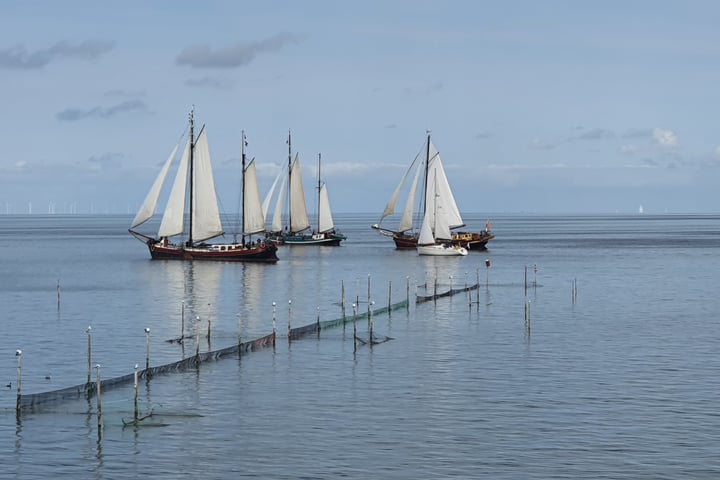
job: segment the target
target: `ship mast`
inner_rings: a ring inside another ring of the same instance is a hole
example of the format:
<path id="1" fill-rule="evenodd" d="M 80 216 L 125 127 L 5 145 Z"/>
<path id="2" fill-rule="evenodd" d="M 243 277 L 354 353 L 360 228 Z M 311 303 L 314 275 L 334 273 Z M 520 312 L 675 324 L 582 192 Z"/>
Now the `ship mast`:
<path id="1" fill-rule="evenodd" d="M 318 188 L 317 206 L 318 204 L 317 213 L 317 232 L 320 233 L 320 219 L 321 211 L 320 213 L 321 203 L 320 198 L 322 185 L 321 184 L 321 155 L 322 154 L 318 153 L 318 183 L 317 190 Z"/>
<path id="2" fill-rule="evenodd" d="M 429 169 L 430 153 L 430 145 L 431 139 L 430 132 L 431 131 L 427 130 L 426 160 L 425 163 L 424 194 L 422 199 L 423 209 L 422 207 L 423 219 L 425 214 L 427 206 L 428 178 Z"/>
<path id="3" fill-rule="evenodd" d="M 246 155 L 245 151 L 246 141 L 244 130 L 242 132 L 242 142 L 241 153 L 242 169 L 241 178 L 242 182 L 241 199 L 240 211 L 242 220 L 241 221 L 241 236 L 243 247 L 245 244 L 245 209 L 244 211 L 246 189 L 245 185 L 246 185 L 245 177 L 246 171 Z"/>
<path id="4" fill-rule="evenodd" d="M 287 142 L 288 146 L 288 234 L 292 234 L 291 230 L 292 228 L 292 215 L 291 211 L 292 203 L 291 195 L 292 191 L 291 185 L 292 185 L 291 179 L 292 173 L 292 162 L 291 139 L 291 134 L 289 129 L 288 132 L 288 138 Z"/>
<path id="5" fill-rule="evenodd" d="M 195 146 L 194 131 L 194 106 L 191 110 L 189 119 L 190 123 L 190 145 L 189 168 L 189 193 L 190 191 L 189 200 L 189 230 L 187 246 L 191 247 L 193 243 L 192 233 L 193 231 L 193 213 L 194 191 L 194 150 Z"/>

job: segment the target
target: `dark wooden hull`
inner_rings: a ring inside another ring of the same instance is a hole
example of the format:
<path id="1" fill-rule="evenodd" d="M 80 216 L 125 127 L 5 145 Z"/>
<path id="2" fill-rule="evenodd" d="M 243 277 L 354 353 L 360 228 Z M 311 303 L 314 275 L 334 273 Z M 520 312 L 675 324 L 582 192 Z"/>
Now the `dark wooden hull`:
<path id="1" fill-rule="evenodd" d="M 463 246 L 469 250 L 481 251 L 486 249 L 486 244 L 496 236 L 489 232 L 453 232 L 451 243 Z M 392 236 L 397 249 L 412 249 L 417 247 L 417 235 L 402 233 L 394 233 Z"/>
<path id="2" fill-rule="evenodd" d="M 311 245 L 328 246 L 340 246 L 341 242 L 348 237 L 338 233 L 328 233 L 305 235 L 271 235 L 267 237 L 267 240 L 272 243 L 278 245 L 286 245 L 307 246 Z"/>
<path id="3" fill-rule="evenodd" d="M 186 247 L 182 245 L 165 245 L 160 242 L 149 241 L 148 246 L 152 259 L 175 260 L 229 261 L 236 262 L 240 261 L 247 262 L 262 262 L 273 263 L 278 261 L 277 253 L 277 246 L 270 243 L 263 242 L 254 246 L 244 247 L 240 244 L 214 244 L 210 245 L 202 244 L 191 247 Z"/>

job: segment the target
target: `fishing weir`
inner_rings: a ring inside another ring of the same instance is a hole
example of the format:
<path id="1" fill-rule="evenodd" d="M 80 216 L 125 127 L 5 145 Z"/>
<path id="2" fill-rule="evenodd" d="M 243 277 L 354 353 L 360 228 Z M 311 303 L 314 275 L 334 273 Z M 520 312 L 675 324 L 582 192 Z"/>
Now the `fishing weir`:
<path id="1" fill-rule="evenodd" d="M 352 315 L 346 315 L 345 287 L 343 283 L 341 305 L 343 314 L 339 318 L 321 321 L 319 313 L 315 321 L 299 327 L 292 327 L 288 318 L 287 336 L 279 336 L 276 327 L 276 305 L 273 301 L 272 333 L 247 341 L 242 342 L 217 350 L 201 352 L 199 348 L 200 343 L 198 334 L 195 354 L 174 362 L 156 366 L 149 366 L 149 329 L 146 329 L 147 349 L 145 368 L 139 369 L 137 363 L 133 373 L 113 378 L 101 379 L 101 365 L 95 365 L 96 377 L 92 379 L 90 328 L 88 327 L 88 349 L 87 382 L 56 390 L 22 395 L 22 350 L 16 350 L 18 376 L 16 386 L 17 396 L 16 409 L 17 415 L 42 411 L 42 407 L 46 407 L 72 401 L 96 398 L 98 415 L 101 414 L 101 392 L 134 384 L 135 388 L 135 421 L 138 421 L 137 392 L 139 378 L 149 382 L 153 377 L 196 370 L 203 364 L 229 358 L 239 358 L 250 353 L 275 347 L 279 338 L 286 337 L 288 342 L 297 341 L 311 337 L 319 338 L 323 330 L 353 325 L 354 352 L 359 345 L 373 345 L 390 341 L 391 337 L 376 335 L 373 331 L 373 318 L 382 315 L 391 315 L 393 311 L 404 309 L 409 310 L 410 304 L 410 284 L 408 276 L 405 300 L 392 303 L 392 283 L 389 284 L 387 305 L 375 309 L 375 301 L 370 299 L 370 287 L 368 278 L 368 298 L 361 301 L 357 296 L 352 306 Z M 451 282 L 449 289 L 441 291 L 436 278 L 431 293 L 426 295 L 418 295 L 418 289 L 430 290 L 429 284 L 415 285 L 415 305 L 433 302 L 461 294 L 466 294 L 469 307 L 479 304 L 479 292 L 482 286 L 489 287 L 487 281 L 481 284 L 478 277 L 477 283 L 454 288 Z M 358 334 L 357 325 L 358 321 L 367 321 L 368 327 L 367 337 Z M 185 337 L 168 340 L 168 342 L 182 342 L 193 337 Z M 367 311 L 359 312 L 360 303 L 367 303 Z M 525 321 L 529 331 L 529 307 L 527 307 Z M 477 300 L 473 300 L 473 292 L 477 293 Z M 527 294 L 528 285 L 526 281 L 525 289 Z M 573 293 L 577 289 L 574 282 Z"/>

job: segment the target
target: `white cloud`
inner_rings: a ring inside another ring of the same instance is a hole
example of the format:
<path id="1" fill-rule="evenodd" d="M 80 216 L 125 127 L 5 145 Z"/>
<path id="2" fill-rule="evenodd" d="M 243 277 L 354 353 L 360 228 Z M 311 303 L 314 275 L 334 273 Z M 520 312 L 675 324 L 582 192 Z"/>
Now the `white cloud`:
<path id="1" fill-rule="evenodd" d="M 672 148 L 677 147 L 677 138 L 675 133 L 671 130 L 664 130 L 656 127 L 653 131 L 653 136 L 659 146 L 667 148 Z"/>
<path id="2" fill-rule="evenodd" d="M 528 146 L 530 149 L 537 150 L 549 150 L 555 148 L 555 145 L 546 142 L 541 139 L 537 138 L 536 138 L 532 140 L 531 140 Z"/>

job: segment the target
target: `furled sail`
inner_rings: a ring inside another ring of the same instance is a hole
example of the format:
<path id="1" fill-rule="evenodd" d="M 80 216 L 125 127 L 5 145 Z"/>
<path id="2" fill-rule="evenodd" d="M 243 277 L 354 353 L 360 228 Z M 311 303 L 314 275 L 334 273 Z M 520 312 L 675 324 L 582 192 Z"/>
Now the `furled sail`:
<path id="1" fill-rule="evenodd" d="M 144 223 L 151 218 L 155 213 L 160 193 L 171 164 L 175 157 L 179 148 L 179 144 L 174 147 L 174 148 L 163 166 L 135 217 L 130 228 L 134 228 Z"/>
<path id="2" fill-rule="evenodd" d="M 248 235 L 256 233 L 263 232 L 265 228 L 265 222 L 260 199 L 255 163 L 253 158 L 246 168 L 243 178 L 244 182 L 243 186 L 244 190 L 243 227 L 243 233 Z"/>
<path id="3" fill-rule="evenodd" d="M 291 218 L 290 233 L 295 233 L 300 232 L 310 227 L 301 175 L 299 159 L 299 155 L 297 153 L 295 159 L 292 165 L 290 176 L 290 212 Z"/>
<path id="4" fill-rule="evenodd" d="M 204 127 L 196 139 L 194 153 L 194 177 L 193 208 L 193 229 L 192 236 L 194 241 L 198 242 L 219 236 L 223 233 L 217 201 L 207 137 Z"/>
<path id="5" fill-rule="evenodd" d="M 318 226 L 319 232 L 326 232 L 334 229 L 334 224 L 330 207 L 329 199 L 326 185 L 324 183 L 321 187 L 319 194 L 319 199 Z"/>
<path id="6" fill-rule="evenodd" d="M 180 164 L 171 190 L 158 233 L 158 237 L 171 237 L 183 233 L 184 227 L 184 214 L 188 172 L 191 143 L 189 138 L 182 155 Z"/>

